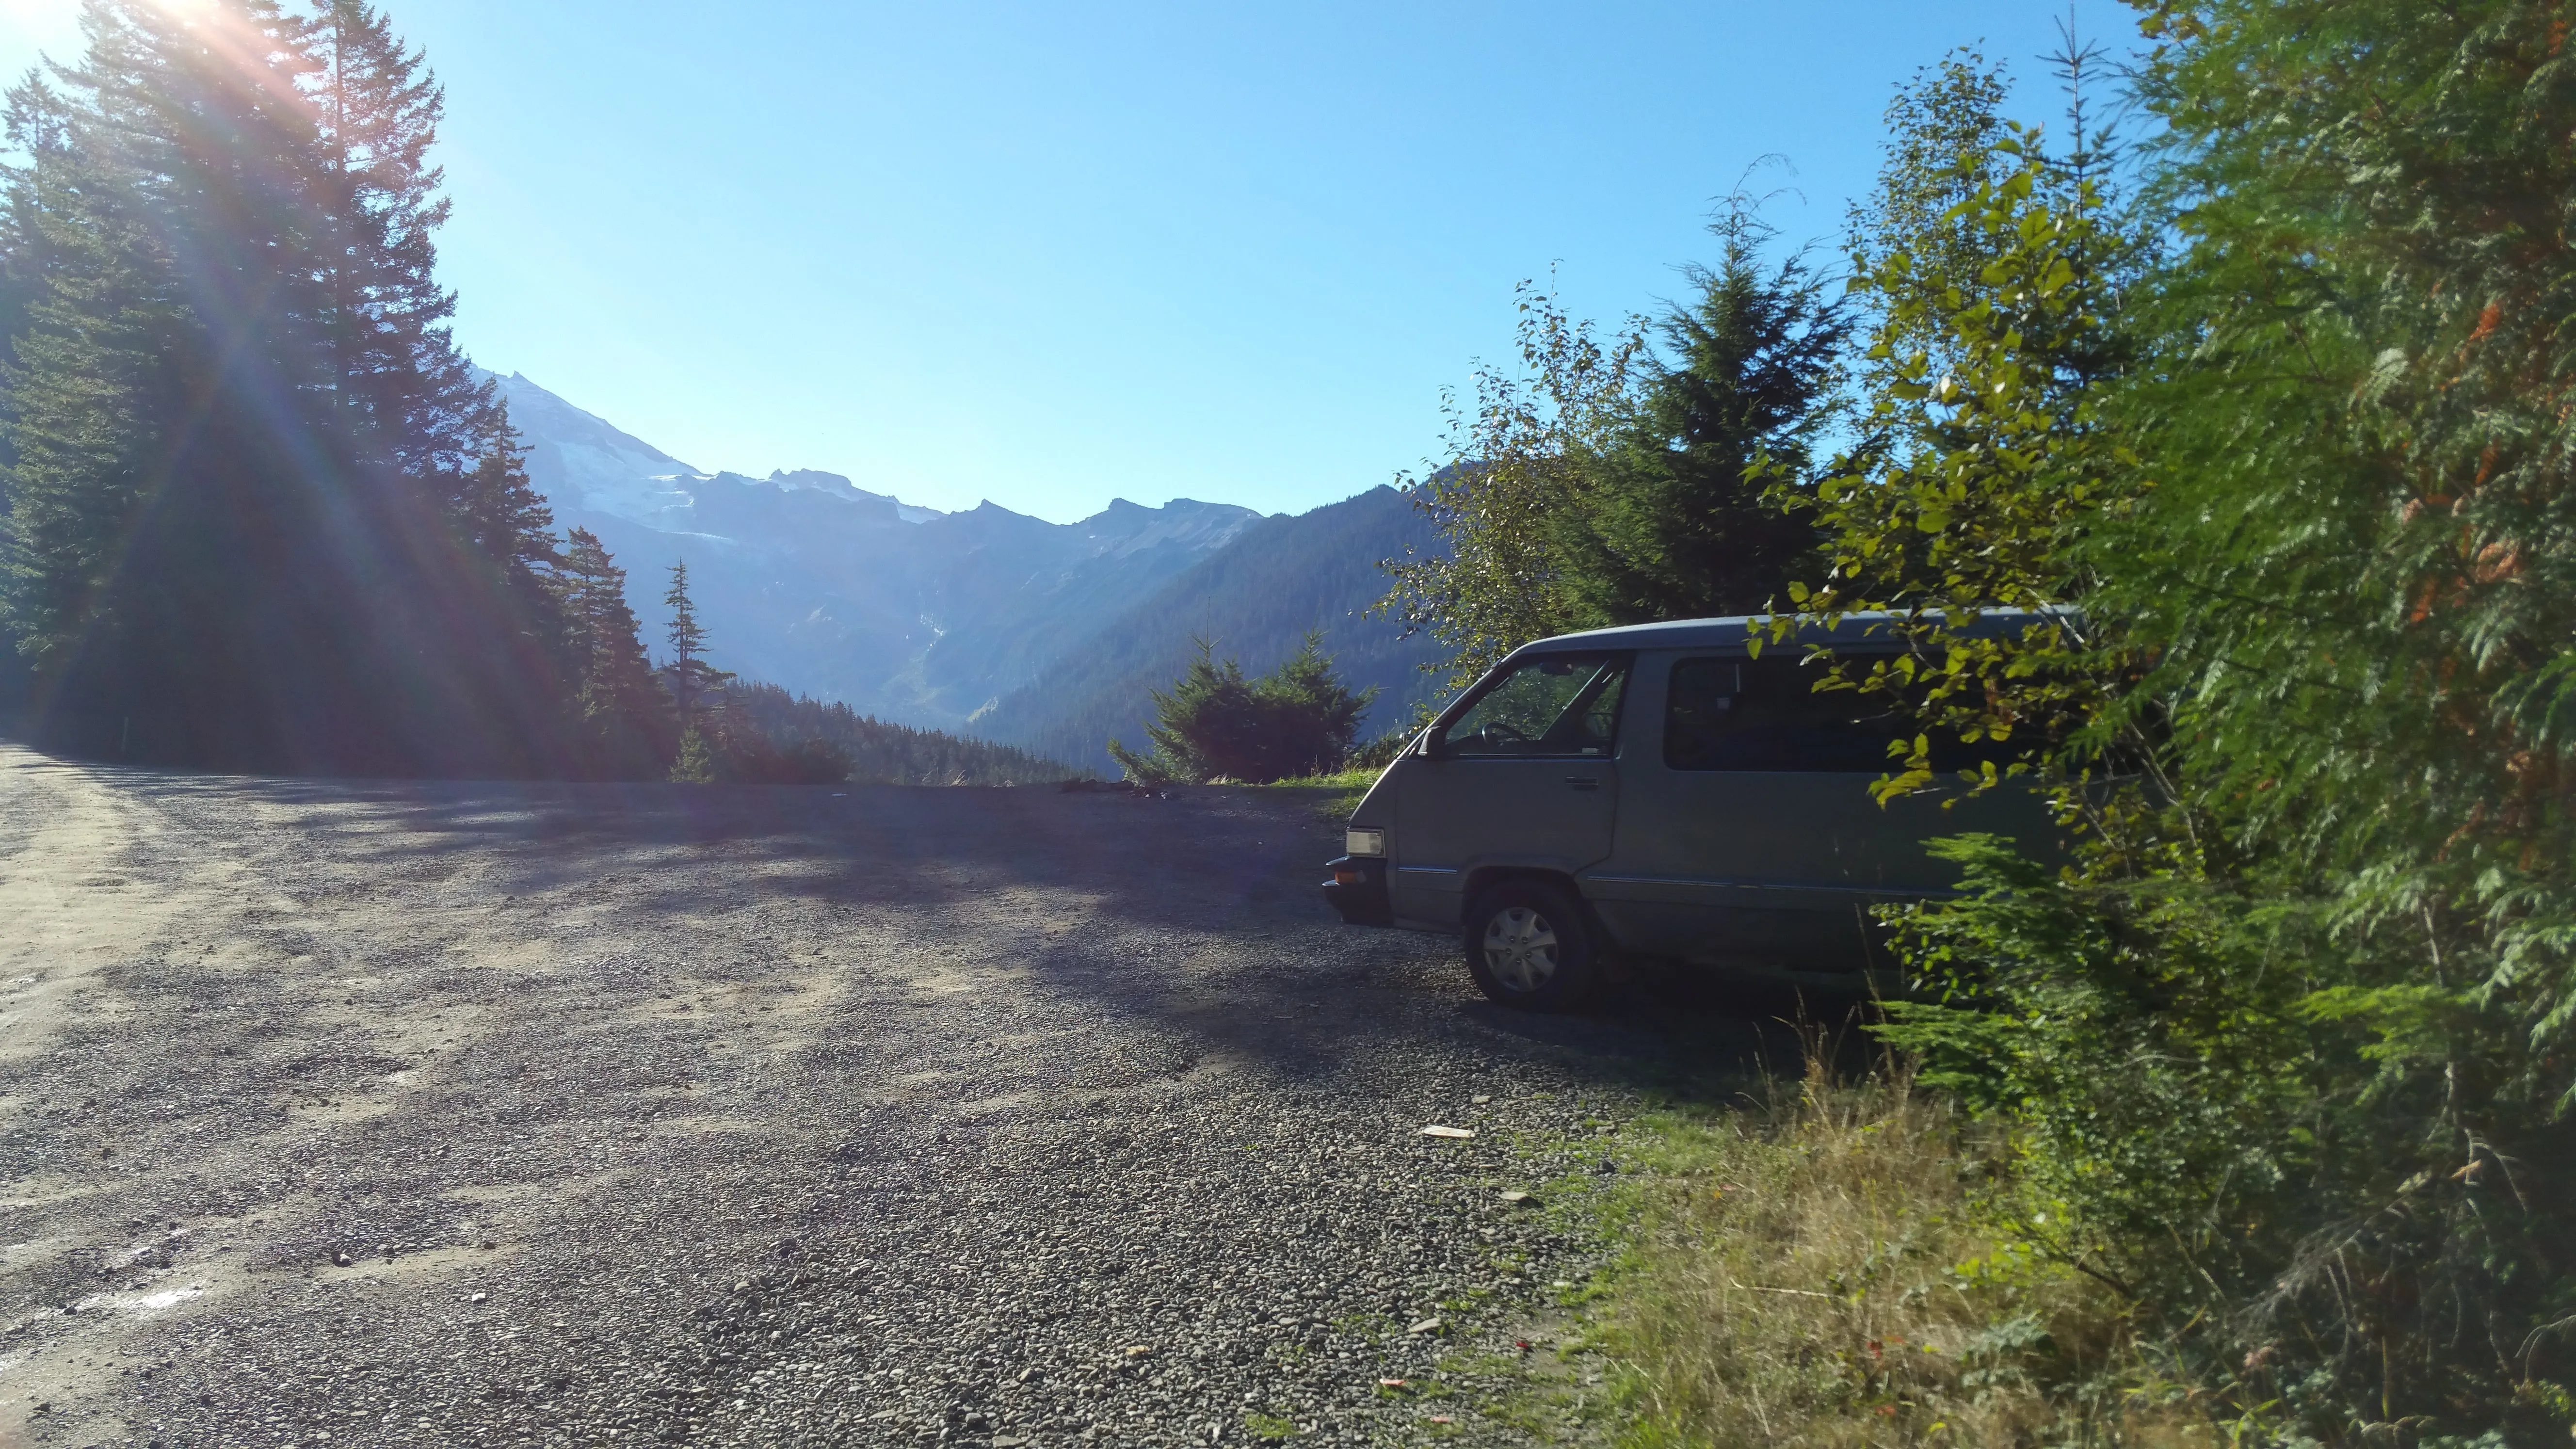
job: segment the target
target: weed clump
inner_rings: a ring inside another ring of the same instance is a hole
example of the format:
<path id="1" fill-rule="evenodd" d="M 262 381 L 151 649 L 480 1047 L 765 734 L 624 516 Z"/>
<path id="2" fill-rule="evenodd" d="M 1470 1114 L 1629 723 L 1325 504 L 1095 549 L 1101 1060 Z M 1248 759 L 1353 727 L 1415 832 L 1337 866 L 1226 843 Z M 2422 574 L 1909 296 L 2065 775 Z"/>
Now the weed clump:
<path id="1" fill-rule="evenodd" d="M 1635 1447 L 2215 1443 L 2189 1393 L 2164 1389 L 2123 1296 L 2071 1266 L 2031 1250 L 2007 1224 L 2030 1205 L 2010 1201 L 2009 1145 L 1915 1086 L 1904 1067 L 1890 1064 L 1857 1084 L 1838 1085 L 1819 1063 L 1799 1085 L 1741 1112 L 1657 1118 L 1630 1272 L 1604 1334 L 1626 1365 Z"/>

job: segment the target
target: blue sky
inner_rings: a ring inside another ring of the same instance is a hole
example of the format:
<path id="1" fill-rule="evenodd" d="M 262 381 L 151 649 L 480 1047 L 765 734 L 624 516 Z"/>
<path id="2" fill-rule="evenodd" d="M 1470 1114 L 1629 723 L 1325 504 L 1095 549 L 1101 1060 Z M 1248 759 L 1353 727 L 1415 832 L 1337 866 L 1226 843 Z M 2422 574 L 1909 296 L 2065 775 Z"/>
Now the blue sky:
<path id="1" fill-rule="evenodd" d="M 457 216 L 444 238 L 445 276 L 462 294 L 458 336 L 481 363 L 528 377 L 702 469 L 824 468 L 935 508 L 993 502 L 1063 522 L 1122 497 L 1153 504 L 1178 495 L 1301 512 L 1417 468 L 1440 448 L 1442 388 L 1464 386 L 1475 358 L 1508 356 L 1514 282 L 1550 271 L 1576 313 L 1613 320 L 1678 292 L 1675 265 L 1707 256 L 1707 214 L 1756 158 L 1779 153 L 1797 170 L 1767 214 L 1792 238 L 1829 239 L 1874 166 L 1880 114 L 1893 83 L 1961 43 L 2013 61 L 2025 114 L 2053 117 L 2059 101 L 2039 56 L 2054 46 L 2065 0 L 1478 4 L 882 4 L 785 0 L 758 7 L 618 0 L 392 0 L 398 26 L 427 50 L 451 97 L 444 151 Z M 73 50 L 73 0 L 0 0 L 0 67 Z M 2125 39 L 2126 7 L 2081 0 L 2087 33 Z"/>

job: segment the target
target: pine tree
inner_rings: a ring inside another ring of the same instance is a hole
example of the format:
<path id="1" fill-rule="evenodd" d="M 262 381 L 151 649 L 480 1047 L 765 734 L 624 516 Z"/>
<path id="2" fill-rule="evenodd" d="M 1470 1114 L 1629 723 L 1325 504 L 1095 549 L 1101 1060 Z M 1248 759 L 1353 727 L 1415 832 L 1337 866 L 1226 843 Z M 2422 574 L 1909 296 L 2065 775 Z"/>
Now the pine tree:
<path id="1" fill-rule="evenodd" d="M 126 0 L 84 0 L 85 59 L 19 91 L 0 288 L 0 325 L 12 328 L 2 610 L 43 679 L 44 720 L 58 742 L 134 739 L 149 754 L 245 766 L 532 771 L 568 768 L 578 683 L 558 605 L 552 525 L 520 467 L 505 413 L 454 348 L 431 235 L 447 213 L 426 157 L 443 104 L 433 80 L 369 7 L 333 3 L 310 21 L 263 0 L 171 7 Z"/>
<path id="2" fill-rule="evenodd" d="M 570 532 L 560 579 L 564 611 L 578 665 L 580 711 L 585 747 L 581 772 L 615 778 L 647 778 L 661 773 L 675 750 L 669 695 L 652 669 L 642 644 L 638 623 L 625 598 L 625 575 L 592 532 L 575 526 Z"/>
<path id="3" fill-rule="evenodd" d="M 128 617 L 110 592 L 120 539 L 146 492 L 145 475 L 159 447 L 154 418 L 175 403 L 178 382 L 168 365 L 185 313 L 160 252 L 92 117 L 75 111 L 38 76 L 9 93 L 9 140 L 25 160 L 8 171 L 8 272 L 13 294 L 8 421 L 7 520 L 0 538 L 0 599 L 19 649 L 43 676 L 57 676 L 85 645 L 114 653 Z"/>
<path id="4" fill-rule="evenodd" d="M 577 713 L 577 663 L 538 646 L 565 636 L 553 574 L 561 565 L 550 516 L 526 478 L 515 436 L 489 382 L 478 382 L 449 332 L 456 299 L 436 279 L 435 231 L 449 216 L 439 171 L 427 160 L 444 113 L 444 96 L 417 50 L 405 48 L 382 13 L 358 0 L 323 0 L 313 24 L 314 108 L 320 122 L 320 194 L 327 211 L 324 332 L 332 351 L 334 418 L 352 478 L 373 485 L 414 578 L 415 654 L 450 652 L 426 672 L 466 697 L 487 727 L 522 740 L 531 766 L 545 766 L 566 744 L 545 738 L 551 727 Z M 480 650 L 440 651 L 440 642 L 482 640 Z"/>
<path id="5" fill-rule="evenodd" d="M 1649 364 L 1640 394 L 1624 418 L 1579 461 L 1578 480 L 1553 532 L 1562 547 L 1560 587 L 1580 624 L 1604 625 L 1744 613 L 1771 607 L 1814 552 L 1814 524 L 1781 505 L 1776 489 L 1796 493 L 1810 482 L 1812 445 L 1834 416 L 1833 393 L 1850 330 L 1847 309 L 1797 254 L 1766 267 L 1760 253 L 1775 237 L 1741 196 L 1713 230 L 1723 242 L 1718 267 L 1689 271 L 1700 294 L 1694 305 L 1671 309 L 1661 328 L 1666 357 Z"/>
<path id="6" fill-rule="evenodd" d="M 1150 751 L 1140 754 L 1113 738 L 1107 750 L 1132 779 L 1147 782 L 1233 780 L 1259 783 L 1328 771 L 1341 766 L 1376 691 L 1353 693 L 1336 678 L 1317 634 L 1309 633 L 1299 651 L 1270 674 L 1249 680 L 1235 659 L 1216 660 L 1210 639 L 1196 639 L 1196 657 L 1170 689 L 1150 692 L 1157 718 L 1147 726 Z"/>
<path id="7" fill-rule="evenodd" d="M 47 716 L 58 739 L 127 742 L 139 714 L 145 745 L 221 747 L 275 732 L 313 702 L 299 682 L 336 680 L 349 663 L 293 599 L 303 545 L 333 522 L 295 480 L 311 449 L 308 274 L 292 264 L 309 253 L 309 122 L 296 98 L 302 27 L 259 0 L 231 0 L 187 16 L 155 7 L 91 0 L 84 6 L 85 60 L 55 73 L 64 103 L 45 123 L 48 150 L 11 177 L 12 212 L 34 218 L 43 271 L 13 351 L 8 606 L 21 642 L 45 673 Z M 22 87 L 21 114 L 44 105 Z"/>
<path id="8" fill-rule="evenodd" d="M 689 725 L 681 734 L 675 759 L 668 776 L 671 783 L 694 784 L 713 784 L 717 778 L 717 757 L 704 732 L 694 725 Z"/>
<path id="9" fill-rule="evenodd" d="M 671 690 L 684 728 L 698 728 L 709 713 L 722 707 L 721 690 L 734 676 L 711 666 L 704 658 L 706 635 L 695 614 L 688 588 L 688 571 L 684 559 L 672 565 L 670 586 L 663 600 L 673 613 L 666 637 L 672 650 L 672 662 L 667 668 Z"/>

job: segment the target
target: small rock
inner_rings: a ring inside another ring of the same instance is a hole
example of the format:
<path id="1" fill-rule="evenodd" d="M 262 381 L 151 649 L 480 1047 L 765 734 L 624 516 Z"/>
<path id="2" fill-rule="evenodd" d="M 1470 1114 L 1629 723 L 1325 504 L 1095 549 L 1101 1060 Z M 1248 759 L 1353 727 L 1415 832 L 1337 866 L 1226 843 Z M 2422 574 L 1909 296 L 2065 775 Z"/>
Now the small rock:
<path id="1" fill-rule="evenodd" d="M 1419 1135 L 1433 1138 L 1459 1140 L 1472 1139 L 1477 1135 L 1473 1130 L 1434 1124 L 1421 1128 Z"/>
<path id="2" fill-rule="evenodd" d="M 345 1268 L 351 1266 L 353 1262 L 352 1256 L 345 1252 L 341 1252 L 334 1255 L 333 1261 L 336 1266 Z"/>
<path id="3" fill-rule="evenodd" d="M 1125 1350 L 1126 1357 L 1135 1358 L 1145 1356 L 1153 1352 L 1148 1345 L 1130 1345 Z"/>
<path id="4" fill-rule="evenodd" d="M 1407 1332 L 1414 1335 L 1440 1334 L 1445 1326 L 1442 1320 L 1433 1318 L 1414 1323 Z"/>
<path id="5" fill-rule="evenodd" d="M 1471 1104 L 1478 1105 L 1488 1104 L 1493 1100 L 1490 1094 L 1479 1094 L 1471 1097 Z"/>
<path id="6" fill-rule="evenodd" d="M 488 1292 L 475 1292 L 469 1296 L 468 1302 L 474 1304 L 485 1303 L 488 1299 Z"/>
<path id="7" fill-rule="evenodd" d="M 1534 1203 L 1536 1199 L 1533 1194 L 1520 1190 L 1506 1190 L 1501 1195 L 1503 1201 L 1508 1204 L 1519 1205 Z"/>

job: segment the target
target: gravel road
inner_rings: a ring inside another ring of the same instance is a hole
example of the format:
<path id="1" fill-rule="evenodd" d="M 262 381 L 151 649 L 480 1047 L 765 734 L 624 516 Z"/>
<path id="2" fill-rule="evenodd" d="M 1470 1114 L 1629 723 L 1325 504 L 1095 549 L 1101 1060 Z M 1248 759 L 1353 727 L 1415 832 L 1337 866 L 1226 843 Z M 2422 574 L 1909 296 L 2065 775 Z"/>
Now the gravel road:
<path id="1" fill-rule="evenodd" d="M 1643 1089 L 1747 1069 L 1765 1028 L 1709 990 L 1633 984 L 1583 1020 L 1530 1019 L 1484 1005 L 1445 940 L 1339 926 L 1312 888 L 1338 836 L 1301 801 L 1223 790 L 1159 800 L 1039 790 L 502 785 L 248 780 L 84 768 L 0 747 L 0 1445 L 1240 1443 L 1291 1434 L 1319 1443 L 1510 1442 L 1522 1431 L 1434 1395 L 1478 1355 L 1545 1333 L 1551 1301 L 1597 1266 L 1566 1175 L 1612 1169 Z M 1472 1141 L 1421 1137 L 1431 1123 L 1475 1130 Z"/>

